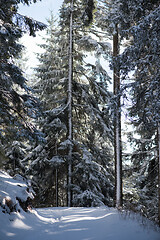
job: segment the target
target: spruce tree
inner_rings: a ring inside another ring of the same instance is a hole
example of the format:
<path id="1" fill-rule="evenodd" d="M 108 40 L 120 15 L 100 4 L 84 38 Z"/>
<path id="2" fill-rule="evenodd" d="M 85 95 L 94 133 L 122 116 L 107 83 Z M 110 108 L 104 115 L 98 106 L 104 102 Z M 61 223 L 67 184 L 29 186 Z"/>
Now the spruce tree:
<path id="1" fill-rule="evenodd" d="M 1 0 L 0 9 L 0 60 L 1 58 L 0 65 L 0 137 L 1 143 L 4 148 L 11 145 L 14 140 L 19 140 L 23 141 L 24 138 L 28 139 L 33 136 L 33 132 L 35 132 L 35 128 L 33 124 L 31 124 L 29 120 L 35 116 L 36 110 L 36 100 L 32 95 L 24 77 L 22 71 L 15 63 L 15 59 L 19 54 L 23 47 L 18 41 L 21 38 L 24 31 L 29 31 L 29 35 L 35 35 L 35 31 L 39 29 L 44 29 L 45 25 L 37 22 L 27 17 L 18 14 L 18 3 L 30 4 L 33 1 L 23 0 L 11 0 L 7 1 Z"/>
<path id="2" fill-rule="evenodd" d="M 149 3 L 145 1 L 138 2 L 136 1 L 128 1 L 127 4 L 122 1 L 121 8 L 122 12 L 128 11 L 130 18 L 129 27 L 123 30 L 123 35 L 131 39 L 131 45 L 127 47 L 121 56 L 119 62 L 123 79 L 125 82 L 130 72 L 134 71 L 133 79 L 128 83 L 124 85 L 124 89 L 128 89 L 130 91 L 132 104 L 129 110 L 132 124 L 136 127 L 136 131 L 140 139 L 134 140 L 138 143 L 135 146 L 136 151 L 132 156 L 132 160 L 136 165 L 138 177 L 136 177 L 138 190 L 140 187 L 139 195 L 141 204 L 145 209 L 146 214 L 156 221 L 157 211 L 151 211 L 156 208 L 150 206 L 157 205 L 158 210 L 158 189 L 156 188 L 158 181 L 158 154 L 159 150 L 158 139 L 159 113 L 159 66 L 159 36 L 158 31 L 160 7 L 159 6 L 159 1 L 153 1 Z"/>
<path id="3" fill-rule="evenodd" d="M 159 73 L 158 68 L 159 62 L 158 55 L 159 43 L 158 26 L 159 20 L 158 16 L 159 12 L 159 1 L 155 0 L 148 3 L 148 1 L 135 1 L 114 0 L 112 1 L 101 1 L 103 8 L 99 7 L 100 17 L 97 18 L 97 22 L 98 26 L 101 26 L 102 30 L 114 35 L 117 33 L 116 27 L 118 27 L 119 37 L 120 40 L 129 40 L 130 44 L 125 46 L 126 48 L 121 56 L 113 59 L 112 68 L 114 69 L 119 69 L 121 80 L 121 88 L 117 97 L 121 95 L 123 100 L 130 95 L 129 101 L 132 101 L 132 107 L 129 109 L 130 113 L 131 121 L 137 129 L 137 132 L 142 140 L 134 140 L 138 143 L 134 146 L 138 154 L 132 154 L 132 161 L 136 155 L 137 163 L 137 168 L 129 166 L 130 169 L 135 170 L 144 174 L 144 177 L 148 190 L 143 192 L 145 194 L 139 194 L 139 196 L 142 200 L 143 206 L 146 205 L 147 200 L 145 196 L 150 193 L 151 196 L 154 196 L 153 200 L 148 199 L 148 214 L 154 218 L 156 214 L 149 210 L 151 205 L 150 204 L 154 205 L 157 200 L 156 193 L 157 189 L 153 187 L 151 191 L 148 191 L 150 187 L 149 178 L 152 182 L 152 184 L 158 180 L 156 168 L 157 164 L 159 148 L 158 145 L 158 140 L 159 112 L 159 92 Z M 135 74 L 133 75 L 131 81 L 129 73 L 135 70 Z M 146 172 L 141 171 L 141 164 L 146 168 Z M 155 178 L 151 180 L 149 176 L 150 176 L 155 172 Z M 141 180 L 136 177 L 138 184 L 140 184 Z M 138 196 L 136 192 L 135 200 Z M 155 155 L 155 150 L 157 148 L 157 152 Z M 136 191 L 139 187 L 136 185 Z M 133 175 L 133 171 L 129 171 Z M 132 137 L 132 142 L 134 141 Z"/>
<path id="4" fill-rule="evenodd" d="M 46 118 L 42 122 L 44 131 L 45 131 L 47 144 L 45 146 L 47 157 L 40 161 L 38 157 L 34 162 L 36 167 L 41 161 L 42 166 L 52 166 L 55 170 L 54 159 L 61 159 L 58 171 L 60 172 L 58 182 L 62 182 L 66 189 L 71 189 L 72 193 L 70 199 L 73 199 L 70 204 L 68 200 L 68 206 L 73 204 L 76 206 L 83 204 L 79 200 L 85 191 L 87 193 L 89 205 L 99 205 L 100 203 L 108 203 L 107 198 L 112 200 L 112 175 L 111 171 L 112 167 L 110 162 L 112 145 L 111 140 L 113 139 L 112 124 L 108 107 L 111 95 L 107 88 L 109 78 L 107 73 L 102 67 L 98 58 L 99 54 L 108 54 L 108 46 L 103 43 L 92 38 L 85 29 L 85 25 L 80 23 L 80 19 L 83 14 L 84 7 L 81 1 L 74 1 L 73 9 L 70 6 L 70 1 L 64 1 L 60 13 L 60 17 L 59 26 L 52 39 L 53 44 L 48 46 L 45 53 L 41 55 L 42 63 L 37 70 L 40 81 L 36 88 L 38 92 L 38 85 L 43 91 L 43 99 L 44 103 L 49 101 L 50 105 L 44 104 Z M 92 182 L 92 188 L 89 184 L 84 187 L 79 184 L 79 179 L 86 175 L 85 171 L 91 171 L 86 174 L 91 174 L 94 168 L 99 171 L 99 175 L 96 180 L 99 186 L 95 189 Z M 71 63 L 71 59 L 69 60 L 69 55 L 73 57 L 73 66 L 71 86 L 72 92 L 72 97 L 68 95 L 69 71 L 69 62 Z M 95 64 L 85 63 L 86 52 L 95 51 L 97 59 Z M 72 140 L 68 138 L 69 134 L 69 104 L 72 103 Z M 70 16 L 72 10 L 73 12 L 73 18 L 72 53 L 70 52 L 71 48 L 70 35 Z M 70 173 L 65 170 L 68 169 L 70 158 L 68 154 L 71 147 L 72 149 L 71 159 L 72 165 Z M 86 155 L 90 155 L 89 160 L 88 168 L 85 167 Z M 37 183 L 39 178 L 38 168 L 37 169 L 36 179 Z M 49 135 L 50 132 L 54 133 L 50 139 Z M 52 182 L 53 188 L 56 188 L 54 182 Z M 69 180 L 69 173 L 73 180 Z M 96 194 L 97 201 L 93 200 Z M 49 131 L 44 130 L 47 126 Z M 62 165 L 66 167 L 63 171 Z M 45 186 L 47 190 L 49 185 Z M 96 192 L 98 188 L 100 193 Z M 83 202 L 85 206 L 87 201 Z M 107 187 L 104 187 L 105 183 Z"/>
<path id="5" fill-rule="evenodd" d="M 111 58 L 112 63 L 113 75 L 113 92 L 114 96 L 112 101 L 113 101 L 112 109 L 113 113 L 114 129 L 114 150 L 115 172 L 115 204 L 118 208 L 123 206 L 122 205 L 123 200 L 122 193 L 122 151 L 121 128 L 121 90 L 120 71 L 119 64 L 117 64 L 117 57 L 119 56 L 120 48 L 120 36 L 123 24 L 123 22 L 126 20 L 121 18 L 121 15 L 119 11 L 119 5 L 120 1 L 116 0 L 113 0 L 109 1 L 100 1 L 96 20 L 97 20 L 97 25 L 101 30 L 106 31 L 108 37 L 112 39 L 113 51 Z"/>

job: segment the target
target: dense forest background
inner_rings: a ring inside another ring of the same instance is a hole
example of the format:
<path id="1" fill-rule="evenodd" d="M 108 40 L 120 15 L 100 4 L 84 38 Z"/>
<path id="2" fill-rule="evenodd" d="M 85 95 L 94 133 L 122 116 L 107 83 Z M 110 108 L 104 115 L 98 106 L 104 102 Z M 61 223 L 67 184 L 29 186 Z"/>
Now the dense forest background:
<path id="1" fill-rule="evenodd" d="M 123 0 L 94 1 L 90 0 L 63 0 L 58 20 L 51 14 L 46 25 L 18 13 L 18 3 L 28 4 L 36 2 L 36 0 L 0 0 L 0 168 L 8 171 L 10 175 L 19 174 L 26 178 L 30 179 L 36 195 L 32 204 L 36 207 L 63 206 L 83 206 L 87 207 L 103 205 L 121 207 L 139 212 L 151 219 L 160 223 L 160 73 L 159 69 L 160 61 L 160 1 L 156 0 L 127 1 Z M 19 41 L 25 32 L 34 37 L 37 30 L 46 29 L 46 36 L 42 45 L 43 53 L 37 55 L 39 64 L 28 82 L 25 71 L 24 47 Z M 109 76 L 107 67 L 108 61 L 114 77 Z M 92 63 L 88 60 L 92 57 Z"/>

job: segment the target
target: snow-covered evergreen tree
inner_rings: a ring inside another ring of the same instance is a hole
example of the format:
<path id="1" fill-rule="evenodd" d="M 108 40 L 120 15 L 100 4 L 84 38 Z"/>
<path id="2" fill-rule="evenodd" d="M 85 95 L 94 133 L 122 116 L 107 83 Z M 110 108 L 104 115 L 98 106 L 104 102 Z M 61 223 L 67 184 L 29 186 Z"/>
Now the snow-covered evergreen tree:
<path id="1" fill-rule="evenodd" d="M 110 1 L 100 1 L 98 5 L 97 17 L 96 18 L 97 26 L 102 30 L 100 31 L 105 31 L 108 36 L 112 39 L 113 44 L 113 51 L 111 59 L 112 63 L 113 75 L 113 92 L 114 96 L 112 100 L 113 104 L 112 105 L 112 109 L 114 116 L 113 115 L 114 127 L 114 149 L 115 171 L 115 205 L 118 207 L 122 207 L 123 198 L 122 195 L 122 151 L 121 128 L 121 91 L 120 70 L 119 65 L 117 61 L 117 58 L 119 54 L 120 50 L 120 33 L 122 29 L 123 24 L 126 20 L 121 17 L 120 8 L 120 1 L 118 0 L 112 0 Z"/>
<path id="2" fill-rule="evenodd" d="M 43 162 L 44 166 L 48 164 L 52 164 L 53 169 L 59 168 L 58 186 L 61 181 L 65 187 L 71 189 L 73 196 L 75 205 L 78 204 L 79 194 L 88 191 L 93 196 L 97 194 L 96 188 L 91 188 L 89 184 L 84 187 L 78 183 L 78 179 L 82 179 L 82 175 L 85 171 L 85 161 L 84 157 L 86 150 L 90 155 L 90 163 L 86 171 L 91 171 L 86 174 L 91 174 L 94 168 L 100 171 L 97 180 L 100 187 L 98 188 L 100 192 L 96 199 L 100 204 L 100 201 L 106 203 L 106 198 L 111 198 L 112 192 L 111 159 L 111 151 L 112 147 L 111 140 L 113 137 L 112 128 L 112 124 L 108 107 L 111 95 L 107 87 L 109 78 L 107 73 L 101 65 L 98 56 L 101 54 L 108 54 L 108 45 L 100 41 L 88 34 L 84 24 L 80 20 L 85 7 L 81 1 L 74 1 L 74 7 L 70 8 L 70 1 L 64 1 L 60 13 L 60 18 L 59 25 L 54 32 L 50 21 L 50 25 L 52 30 L 46 44 L 41 47 L 45 47 L 45 52 L 41 56 L 41 63 L 37 70 L 39 81 L 37 85 L 37 92 L 42 92 L 42 100 L 44 101 L 45 117 L 42 121 L 43 129 L 46 135 L 46 145 L 44 145 L 42 152 L 46 151 L 46 155 L 40 162 L 38 156 L 36 163 Z M 72 95 L 70 99 L 68 93 L 69 65 L 69 53 L 72 54 L 73 64 L 71 87 L 72 91 Z M 72 181 L 69 185 L 68 176 L 68 171 L 66 171 L 68 164 L 68 149 L 72 148 L 72 162 L 71 173 Z M 70 48 L 69 42 L 70 38 L 69 30 L 70 22 L 70 11 L 73 11 L 73 28 L 72 43 L 73 47 L 72 53 L 69 52 Z M 85 59 L 87 52 L 95 51 L 97 59 L 95 64 L 86 64 Z M 68 111 L 70 102 L 71 100 L 72 118 L 72 141 L 69 137 L 69 118 Z M 104 183 L 100 181 L 105 177 L 106 185 L 107 192 L 104 189 Z M 39 180 L 38 167 L 37 169 L 37 183 Z M 53 182 L 53 188 L 56 189 L 55 182 Z M 51 187 L 49 194 L 53 194 Z M 58 166 L 56 162 L 60 158 Z M 77 180 L 76 176 L 77 172 L 79 176 Z M 92 198 L 91 203 L 93 200 L 96 206 L 95 200 Z M 82 164 L 84 169 L 81 172 Z M 55 162 L 51 159 L 57 159 Z M 53 177 L 56 172 L 53 172 Z M 49 189 L 48 185 L 45 187 Z M 79 190 L 77 193 L 77 187 Z"/>
<path id="3" fill-rule="evenodd" d="M 103 30 L 115 36 L 118 28 L 119 35 L 119 39 L 124 40 L 129 40 L 130 45 L 125 44 L 125 49 L 122 55 L 119 59 L 117 57 L 113 59 L 112 67 L 119 70 L 122 82 L 122 86 L 118 96 L 122 93 L 123 99 L 130 94 L 129 101 L 132 102 L 132 107 L 129 109 L 130 113 L 131 121 L 134 125 L 139 136 L 137 139 L 130 138 L 135 152 L 131 155 L 132 157 L 133 165 L 128 165 L 128 170 L 124 169 L 125 176 L 129 186 L 131 186 L 133 182 L 137 183 L 129 195 L 128 199 L 134 199 L 134 204 L 139 202 L 146 213 L 154 220 L 158 210 L 152 211 L 152 204 L 158 206 L 158 193 L 157 189 L 158 173 L 158 159 L 159 147 L 157 140 L 159 136 L 158 132 L 159 120 L 159 72 L 158 68 L 159 62 L 159 55 L 158 51 L 159 47 L 159 36 L 158 32 L 159 18 L 159 1 L 137 1 L 113 0 L 109 1 L 99 1 L 96 21 L 98 26 Z M 130 79 L 131 73 L 136 72 L 132 76 L 132 80 Z M 125 204 L 127 204 L 126 199 L 125 198 Z"/>
<path id="4" fill-rule="evenodd" d="M 133 123 L 139 136 L 139 139 L 131 140 L 136 142 L 135 147 L 135 151 L 132 156 L 132 160 L 134 165 L 135 171 L 136 181 L 140 199 L 138 204 L 141 204 L 145 210 L 146 214 L 153 219 L 156 220 L 157 216 L 158 203 L 158 191 L 157 187 L 158 181 L 158 154 L 159 150 L 157 138 L 158 127 L 160 119 L 160 105 L 159 62 L 159 44 L 160 40 L 159 31 L 159 16 L 160 12 L 159 1 L 152 1 L 149 3 L 146 1 L 127 1 L 127 3 L 121 0 L 121 9 L 125 14 L 126 8 L 130 16 L 130 21 L 129 28 L 123 29 L 123 35 L 131 39 L 131 44 L 126 48 L 121 56 L 119 61 L 122 77 L 126 81 L 129 77 L 129 72 L 134 71 L 133 79 L 128 83 L 124 85 L 124 89 L 129 89 L 131 96 L 132 105 L 129 110 L 132 124 Z M 154 208 L 156 204 L 157 208 Z"/>
<path id="5" fill-rule="evenodd" d="M 35 98 L 31 95 L 29 87 L 27 87 L 26 80 L 23 75 L 22 69 L 16 66 L 14 59 L 18 56 L 23 47 L 23 46 L 17 42 L 21 38 L 24 31 L 29 31 L 30 35 L 35 35 L 36 30 L 44 28 L 44 24 L 39 23 L 27 17 L 18 14 L 18 5 L 20 2 L 25 4 L 29 4 L 33 1 L 23 0 L 1 0 L 0 5 L 0 60 L 0 125 L 0 137 L 3 147 L 11 146 L 13 140 L 23 140 L 26 136 L 26 139 L 32 136 L 32 135 L 35 130 L 34 126 L 29 119 L 35 117 L 36 107 L 36 102 Z"/>
<path id="6" fill-rule="evenodd" d="M 79 161 L 75 167 L 74 188 L 73 187 L 74 192 L 73 197 L 73 205 L 83 207 L 83 206 L 90 207 L 94 207 L 104 205 L 112 206 L 113 202 L 113 184 L 110 177 L 110 173 L 107 172 L 107 170 L 102 164 L 98 163 L 97 159 L 86 149 L 86 151 L 84 148 L 83 152 L 83 156 L 81 160 Z M 95 157 L 97 157 L 96 154 Z"/>

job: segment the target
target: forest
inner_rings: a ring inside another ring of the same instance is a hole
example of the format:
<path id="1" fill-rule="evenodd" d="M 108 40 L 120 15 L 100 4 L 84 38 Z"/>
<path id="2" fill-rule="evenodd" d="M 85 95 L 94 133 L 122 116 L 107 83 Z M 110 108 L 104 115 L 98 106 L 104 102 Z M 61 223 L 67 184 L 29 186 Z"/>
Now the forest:
<path id="1" fill-rule="evenodd" d="M 0 169 L 6 172 L 11 176 L 21 176 L 29 181 L 34 191 L 34 198 L 29 204 L 36 208 L 57 207 L 96 207 L 105 206 L 128 210 L 139 213 L 160 225 L 160 70 L 160 0 L 64 0 L 59 10 L 59 16 L 57 20 L 51 11 L 46 24 L 19 13 L 19 4 L 31 5 L 39 0 L 0 0 Z M 27 34 L 36 37 L 37 32 L 45 29 L 46 33 L 40 48 L 44 51 L 36 54 L 39 62 L 32 75 L 28 76 L 25 69 L 26 60 L 24 56 L 25 49 L 21 41 L 22 35 Z M 4 206 L 0 196 L 0 207 Z M 108 73 L 112 71 L 112 76 Z"/>

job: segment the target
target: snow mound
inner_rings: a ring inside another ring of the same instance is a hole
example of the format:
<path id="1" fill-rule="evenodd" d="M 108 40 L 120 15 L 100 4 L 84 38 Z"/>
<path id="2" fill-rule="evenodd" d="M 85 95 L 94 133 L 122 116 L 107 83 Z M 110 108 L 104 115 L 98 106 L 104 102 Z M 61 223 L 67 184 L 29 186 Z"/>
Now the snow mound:
<path id="1" fill-rule="evenodd" d="M 121 214 L 118 210 L 112 208 L 110 209 L 106 207 L 88 208 L 79 208 L 53 208 L 33 209 L 30 213 L 24 212 L 16 214 L 16 218 L 11 216 L 7 218 L 8 214 L 4 214 L 4 217 L 0 212 L 0 220 L 1 224 L 0 233 L 0 240 L 8 240 L 10 239 L 15 240 L 54 240 L 101 240 L 160 240 L 160 231 L 147 220 L 145 220 L 139 217 L 139 215 L 133 214 L 129 216 L 122 212 Z"/>
<path id="2" fill-rule="evenodd" d="M 0 171 L 0 206 L 3 212 L 9 213 L 12 212 L 20 210 L 19 202 L 25 208 L 26 205 L 26 208 L 29 201 L 29 199 L 34 199 L 34 193 L 29 182 L 26 179 L 19 175 L 14 175 L 16 176 L 12 177 L 7 173 L 1 170 Z"/>
<path id="3" fill-rule="evenodd" d="M 149 221 L 138 214 L 128 213 L 112 208 L 104 207 L 98 207 L 86 208 L 82 207 L 74 208 L 53 208 L 31 209 L 27 212 L 23 211 L 18 204 L 17 198 L 23 201 L 27 201 L 28 198 L 33 198 L 33 192 L 30 190 L 28 181 L 18 175 L 14 177 L 9 176 L 6 172 L 0 171 L 0 240 L 53 240 L 107 240 L 160 240 L 160 232 L 159 228 Z M 12 201 L 12 206 L 16 206 L 16 207 L 12 212 L 7 202 L 8 200 Z M 8 208 L 4 208 L 4 200 Z M 19 207 L 21 211 L 17 211 L 17 206 Z"/>

